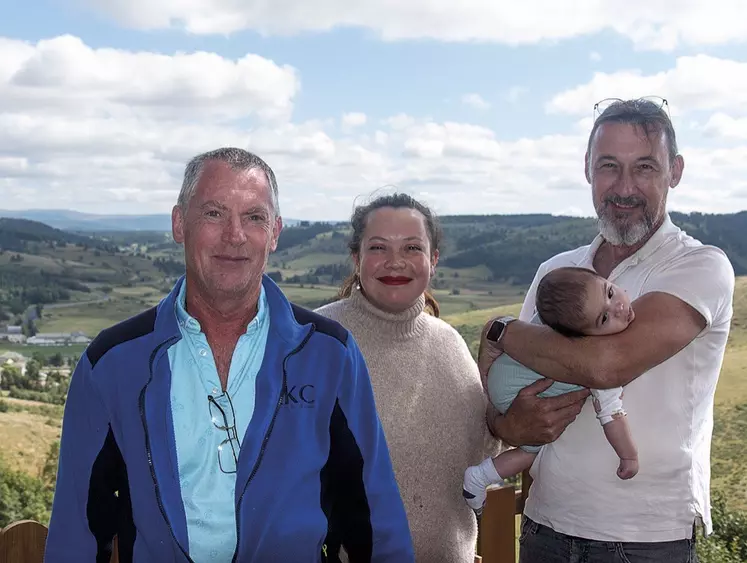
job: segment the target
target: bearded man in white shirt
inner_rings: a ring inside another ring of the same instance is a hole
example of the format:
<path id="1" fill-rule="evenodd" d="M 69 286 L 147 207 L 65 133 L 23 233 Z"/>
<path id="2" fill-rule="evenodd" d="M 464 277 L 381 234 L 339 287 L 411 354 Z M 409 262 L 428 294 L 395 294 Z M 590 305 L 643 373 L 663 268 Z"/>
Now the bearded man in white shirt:
<path id="1" fill-rule="evenodd" d="M 541 265 L 528 292 L 518 321 L 509 317 L 492 319 L 484 326 L 479 363 L 483 379 L 496 356 L 504 353 L 545 378 L 523 390 L 506 413 L 488 415 L 494 433 L 512 445 L 545 444 L 531 467 L 532 483 L 522 522 L 520 563 L 593 563 L 694 562 L 696 530 L 701 527 L 706 535 L 712 531 L 710 508 L 710 449 L 713 425 L 713 401 L 731 323 L 735 272 L 724 252 L 713 246 L 702 244 L 673 224 L 666 210 L 667 193 L 679 184 L 685 167 L 664 100 L 614 100 L 596 119 L 589 138 L 585 169 L 599 221 L 599 234 L 589 245 L 554 256 Z M 627 291 L 635 309 L 635 319 L 627 329 L 615 335 L 568 338 L 546 326 L 530 324 L 538 282 L 547 272 L 562 266 L 589 267 Z M 566 427 L 553 423 L 563 411 L 557 400 L 536 396 L 555 380 L 600 389 L 625 386 L 624 401 L 633 437 L 638 445 L 640 472 L 630 481 L 616 477 L 617 457 L 600 429 L 591 400 L 587 399 L 575 421 Z M 541 426 L 548 430 L 538 442 Z"/>

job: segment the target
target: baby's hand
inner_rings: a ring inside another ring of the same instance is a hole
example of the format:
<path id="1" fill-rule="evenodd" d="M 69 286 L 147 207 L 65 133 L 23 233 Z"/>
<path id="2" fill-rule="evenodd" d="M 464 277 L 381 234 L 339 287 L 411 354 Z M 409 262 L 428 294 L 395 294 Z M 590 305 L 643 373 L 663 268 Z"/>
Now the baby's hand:
<path id="1" fill-rule="evenodd" d="M 637 458 L 635 459 L 621 459 L 617 472 L 618 478 L 625 480 L 629 479 L 633 477 L 638 473 L 639 467 L 639 463 Z"/>

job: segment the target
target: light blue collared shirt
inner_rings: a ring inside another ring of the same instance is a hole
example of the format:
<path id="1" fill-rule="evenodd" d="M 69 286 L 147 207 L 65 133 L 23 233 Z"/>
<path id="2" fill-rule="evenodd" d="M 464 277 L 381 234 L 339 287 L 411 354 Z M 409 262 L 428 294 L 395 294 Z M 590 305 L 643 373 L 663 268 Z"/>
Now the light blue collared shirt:
<path id="1" fill-rule="evenodd" d="M 223 393 L 212 352 L 198 321 L 187 313 L 185 304 L 186 284 L 185 280 L 176 301 L 175 311 L 182 339 L 168 349 L 168 354 L 172 373 L 171 386 L 171 405 L 181 491 L 186 517 L 190 557 L 197 562 L 219 563 L 231 561 L 236 545 L 235 498 L 236 473 L 223 473 L 219 467 L 218 445 L 229 437 L 227 432 L 216 427 L 212 420 L 208 394 L 217 397 Z M 242 440 L 254 412 L 257 375 L 263 361 L 270 323 L 265 291 L 263 286 L 259 297 L 258 312 L 236 344 L 231 361 L 227 389 L 235 414 L 236 435 Z M 227 460 L 231 457 L 230 449 L 222 453 L 221 460 Z M 219 403 L 225 409 L 229 408 L 224 397 Z M 219 425 L 224 423 L 220 416 Z"/>

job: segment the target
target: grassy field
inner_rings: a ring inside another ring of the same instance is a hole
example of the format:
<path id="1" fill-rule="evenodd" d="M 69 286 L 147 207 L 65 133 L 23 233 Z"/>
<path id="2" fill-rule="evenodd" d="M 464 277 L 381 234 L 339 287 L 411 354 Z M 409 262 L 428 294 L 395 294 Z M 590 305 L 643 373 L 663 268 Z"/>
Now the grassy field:
<path id="1" fill-rule="evenodd" d="M 450 315 L 444 315 L 443 319 L 457 329 L 468 345 L 474 356 L 476 356 L 478 350 L 480 334 L 486 322 L 491 318 L 497 316 L 507 315 L 518 317 L 521 307 L 521 303 L 513 303 L 485 309 L 455 313 Z"/>
<path id="2" fill-rule="evenodd" d="M 11 409 L 7 412 L 0 412 L 0 454 L 7 462 L 10 469 L 23 470 L 32 475 L 38 476 L 44 464 L 51 444 L 59 438 L 63 408 L 62 406 L 24 401 L 4 397 L 0 400 L 5 401 Z"/>
<path id="3" fill-rule="evenodd" d="M 714 435 L 712 449 L 712 487 L 726 492 L 729 503 L 734 507 L 747 510 L 747 452 L 744 446 L 747 433 L 747 277 L 737 279 L 734 302 L 734 316 L 727 350 L 716 393 L 714 423 Z"/>
<path id="4" fill-rule="evenodd" d="M 341 255 L 329 253 L 312 253 L 290 261 L 286 262 L 286 269 L 302 272 L 324 265 L 341 263 Z M 346 257 L 342 256 L 342 261 L 344 261 Z"/>
<path id="5" fill-rule="evenodd" d="M 112 293 L 115 296 L 129 297 L 158 301 L 165 295 L 158 289 L 147 285 L 136 285 L 138 286 L 126 287 L 114 287 Z"/>
<path id="6" fill-rule="evenodd" d="M 0 256 L 0 266 L 3 266 L 13 264 L 24 267 L 38 268 L 51 273 L 60 273 L 63 269 L 63 267 L 59 260 L 50 257 L 12 252 L 3 252 Z M 15 263 L 11 262 L 11 258 L 17 255 L 22 256 L 23 260 L 19 263 Z"/>
<path id="7" fill-rule="evenodd" d="M 92 303 L 57 309 L 45 309 L 41 320 L 37 322 L 38 332 L 65 332 L 80 331 L 93 338 L 102 330 L 142 311 L 156 303 L 157 299 L 138 298 L 125 296 L 112 295 L 110 301 L 106 302 Z"/>
<path id="8" fill-rule="evenodd" d="M 334 286 L 326 286 L 322 285 L 308 286 L 301 287 L 297 285 L 285 284 L 278 284 L 289 300 L 300 305 L 305 306 L 321 301 L 333 299 L 337 295 L 339 287 Z"/>
<path id="9" fill-rule="evenodd" d="M 104 303 L 83 304 L 59 309 L 44 309 L 43 318 L 38 324 L 39 331 L 50 332 L 80 330 L 91 336 L 95 336 L 101 329 L 139 312 L 145 308 L 156 304 L 164 295 L 156 288 L 144 285 L 131 287 L 115 287 L 109 296 L 111 301 Z M 445 317 L 474 310 L 480 316 L 478 311 L 501 305 L 515 303 L 522 298 L 523 289 L 514 286 L 494 284 L 491 289 L 485 291 L 463 290 L 456 296 L 446 289 L 438 289 L 433 292 L 441 307 L 441 315 Z M 318 307 L 322 303 L 334 299 L 338 292 L 338 286 L 285 284 L 281 283 L 280 287 L 290 300 L 300 305 L 312 308 Z"/>
<path id="10" fill-rule="evenodd" d="M 0 341 L 0 353 L 10 351 L 17 352 L 30 358 L 36 352 L 40 352 L 46 356 L 50 356 L 59 353 L 65 357 L 80 356 L 85 349 L 85 345 L 80 344 L 76 344 L 68 346 L 49 346 L 27 345 L 15 344 L 4 341 Z"/>

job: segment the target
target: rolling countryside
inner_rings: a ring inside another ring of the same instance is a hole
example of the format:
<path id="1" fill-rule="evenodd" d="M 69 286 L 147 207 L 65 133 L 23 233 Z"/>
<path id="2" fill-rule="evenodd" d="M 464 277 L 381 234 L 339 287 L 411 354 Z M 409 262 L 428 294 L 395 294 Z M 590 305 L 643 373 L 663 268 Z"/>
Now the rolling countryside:
<path id="1" fill-rule="evenodd" d="M 159 302 L 184 269 L 181 247 L 175 244 L 167 231 L 64 231 L 26 219 L 2 218 L 0 222 L 0 326 L 15 327 L 28 341 L 34 336 L 76 334 L 92 339 L 103 329 Z M 526 290 L 539 264 L 554 254 L 589 242 L 597 231 L 594 220 L 546 215 L 516 215 L 512 216 L 448 216 L 441 219 L 445 239 L 432 290 L 441 307 L 441 316 L 461 333 L 475 355 L 479 333 L 486 320 L 497 314 L 517 314 Z M 717 244 L 728 253 L 737 275 L 732 330 L 716 397 L 712 467 L 713 489 L 724 493 L 730 508 L 747 511 L 747 455 L 741 445 L 747 432 L 747 237 L 747 212 L 730 215 L 672 214 L 673 220 L 703 242 Z M 351 270 L 346 246 L 350 229 L 346 223 L 309 223 L 301 221 L 283 231 L 277 251 L 270 256 L 267 273 L 279 283 L 290 299 L 311 309 L 335 299 L 340 282 Z M 51 395 L 40 386 L 34 390 L 12 391 L 4 384 L 0 399 L 0 470 L 12 470 L 53 485 L 63 406 L 50 401 Z M 67 373 L 85 348 L 85 343 L 33 344 L 0 339 L 0 355 L 9 359 L 14 352 L 39 363 L 40 370 L 63 385 Z M 43 519 L 47 509 L 41 500 L 36 513 Z M 48 365 L 51 357 L 63 360 L 59 367 Z"/>

